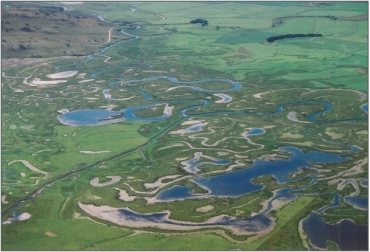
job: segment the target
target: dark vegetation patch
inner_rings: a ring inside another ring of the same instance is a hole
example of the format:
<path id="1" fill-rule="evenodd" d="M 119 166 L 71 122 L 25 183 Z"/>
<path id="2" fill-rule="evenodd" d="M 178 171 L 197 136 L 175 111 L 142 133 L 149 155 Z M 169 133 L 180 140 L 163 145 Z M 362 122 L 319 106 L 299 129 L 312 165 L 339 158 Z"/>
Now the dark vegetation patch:
<path id="1" fill-rule="evenodd" d="M 202 28 L 203 27 L 208 25 L 208 20 L 204 19 L 195 19 L 190 21 L 191 24 L 195 24 L 199 23 L 202 24 Z"/>
<path id="2" fill-rule="evenodd" d="M 287 35 L 283 35 L 275 36 L 267 38 L 267 42 L 273 42 L 277 40 L 288 38 L 292 38 L 309 37 L 322 37 L 322 34 L 285 34 Z"/>

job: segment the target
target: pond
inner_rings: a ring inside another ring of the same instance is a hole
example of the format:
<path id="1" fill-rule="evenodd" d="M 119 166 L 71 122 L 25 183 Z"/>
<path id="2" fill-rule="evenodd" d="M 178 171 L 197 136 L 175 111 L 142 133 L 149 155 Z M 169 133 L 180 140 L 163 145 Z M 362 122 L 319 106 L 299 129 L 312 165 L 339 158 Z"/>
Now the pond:
<path id="1" fill-rule="evenodd" d="M 251 180 L 263 175 L 272 175 L 281 183 L 293 181 L 287 177 L 289 173 L 296 171 L 300 168 L 311 166 L 311 163 L 336 163 L 345 161 L 351 159 L 348 157 L 342 157 L 336 154 L 330 154 L 322 152 L 311 152 L 303 153 L 299 149 L 292 147 L 285 147 L 281 149 L 294 154 L 286 160 L 278 160 L 272 161 L 260 160 L 256 160 L 250 167 L 243 169 L 215 176 L 211 177 L 198 177 L 193 179 L 191 181 L 206 189 L 210 192 L 206 195 L 209 196 L 239 196 L 262 189 L 262 185 L 252 183 Z M 181 186 L 175 186 L 161 192 L 157 195 L 157 199 L 162 201 L 171 200 L 181 200 L 188 198 L 206 196 L 198 194 L 196 195 L 191 194 L 188 188 Z"/>
<path id="2" fill-rule="evenodd" d="M 57 116 L 58 120 L 63 124 L 73 126 L 88 126 L 105 124 L 121 122 L 127 120 L 127 119 L 139 121 L 155 121 L 164 119 L 169 117 L 172 114 L 164 114 L 163 116 L 151 118 L 142 118 L 134 115 L 134 111 L 138 109 L 142 109 L 156 107 L 164 104 L 148 104 L 144 105 L 135 106 L 125 109 L 119 111 L 115 111 L 99 109 L 90 109 L 78 110 L 70 112 L 64 109 L 57 111 L 64 114 Z M 122 117 L 116 117 L 122 115 Z"/>
<path id="3" fill-rule="evenodd" d="M 356 197 L 346 196 L 345 198 L 344 196 L 344 201 L 349 204 L 353 206 L 362 210 L 367 210 L 368 208 L 368 197 Z"/>
<path id="4" fill-rule="evenodd" d="M 360 107 L 363 109 L 367 114 L 368 112 L 368 104 L 365 104 Z"/>
<path id="5" fill-rule="evenodd" d="M 333 225 L 325 223 L 324 220 L 315 213 L 311 213 L 308 217 L 303 220 L 302 223 L 303 229 L 312 244 L 319 248 L 324 249 L 326 248 L 326 242 L 329 240 L 335 242 L 338 246 L 340 250 L 368 250 L 368 225 L 358 225 L 348 220 L 344 220 L 337 224 Z"/>

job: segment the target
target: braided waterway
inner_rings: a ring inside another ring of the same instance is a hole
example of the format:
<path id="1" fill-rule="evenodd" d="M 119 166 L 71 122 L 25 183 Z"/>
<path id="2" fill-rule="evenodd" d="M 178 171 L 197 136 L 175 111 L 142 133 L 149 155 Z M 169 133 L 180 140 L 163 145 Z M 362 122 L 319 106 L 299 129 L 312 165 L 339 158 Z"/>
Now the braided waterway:
<path id="1" fill-rule="evenodd" d="M 176 185 L 159 193 L 154 197 L 158 201 L 183 200 L 187 198 L 222 197 L 236 197 L 259 190 L 264 186 L 252 184 L 251 180 L 259 176 L 271 174 L 277 179 L 279 183 L 292 182 L 286 175 L 303 167 L 307 167 L 316 162 L 325 163 L 338 163 L 351 159 L 340 155 L 321 152 L 312 152 L 304 153 L 295 147 L 284 147 L 283 150 L 292 154 L 287 160 L 276 160 L 272 162 L 264 160 L 257 160 L 249 168 L 210 177 L 199 177 L 190 180 L 209 191 L 205 194 L 193 194 L 190 188 Z M 274 209 L 273 204 L 279 201 L 288 202 L 297 197 L 289 188 L 283 188 L 275 192 L 273 197 L 266 203 L 266 207 L 259 213 L 249 218 L 236 218 L 228 216 L 220 216 L 204 223 L 185 223 L 169 219 L 169 212 L 146 214 L 135 213 L 129 209 L 118 209 L 107 206 L 95 207 L 97 206 L 78 204 L 82 209 L 94 216 L 105 209 L 110 211 L 111 215 L 100 215 L 104 219 L 118 224 L 126 225 L 130 222 L 132 227 L 148 227 L 159 226 L 160 228 L 177 230 L 181 229 L 192 230 L 207 227 L 223 227 L 239 234 L 261 233 L 274 227 L 274 222 L 268 212 Z M 150 103 L 131 107 L 116 111 L 97 109 L 85 109 L 73 111 L 60 110 L 64 113 L 57 117 L 62 124 L 76 126 L 88 126 L 111 123 L 117 123 L 126 120 L 153 121 L 163 120 L 173 115 L 169 113 L 159 117 L 147 118 L 140 117 L 134 114 L 134 110 L 156 107 L 175 100 L 155 100 L 146 92 L 137 88 L 128 88 L 124 88 L 136 92 L 144 97 Z M 303 104 L 320 104 L 325 106 L 324 110 L 318 111 L 309 115 L 308 120 L 313 123 L 322 122 L 331 123 L 367 120 L 367 118 L 357 118 L 333 121 L 324 121 L 315 119 L 321 114 L 329 112 L 332 107 L 331 103 L 319 101 L 307 101 L 278 105 L 275 111 L 266 113 L 243 111 L 223 111 L 195 114 L 188 112 L 211 105 L 211 101 L 204 99 L 184 99 L 175 101 L 178 103 L 191 101 L 203 103 L 199 105 L 194 105 L 177 111 L 184 118 L 171 125 L 144 145 L 138 147 L 105 160 L 106 161 L 132 153 L 151 143 L 157 137 L 167 132 L 172 128 L 191 116 L 202 118 L 203 117 L 218 115 L 232 115 L 247 114 L 259 116 L 276 115 L 282 113 L 285 107 Z M 122 77 L 110 83 L 110 87 L 120 87 L 125 84 L 149 82 L 160 79 L 165 79 L 180 86 L 172 88 L 190 88 L 196 91 L 215 94 L 236 92 L 243 86 L 238 82 L 227 79 L 210 78 L 192 81 L 182 81 L 170 76 L 157 76 L 148 78 L 127 81 Z M 86 63 L 114 46 L 137 39 L 140 37 L 121 32 L 132 38 L 112 44 L 88 56 L 87 59 L 76 63 L 63 65 L 55 67 L 56 70 L 67 68 L 72 68 L 76 65 Z M 232 87 L 227 89 L 215 90 L 210 90 L 199 88 L 194 84 L 214 81 L 230 83 Z M 31 196 L 24 200 L 20 201 L 16 207 L 20 206 L 25 202 L 35 197 L 47 187 L 67 176 L 73 175 L 84 171 L 103 162 L 103 161 L 91 165 L 81 170 L 72 172 L 54 180 L 41 188 Z M 92 74 L 91 78 L 100 79 L 99 74 L 116 69 L 121 66 L 116 66 Z M 255 128 L 247 134 L 251 136 L 265 133 L 260 129 Z M 108 91 L 104 90 L 105 97 L 109 100 Z M 148 68 L 153 67 L 149 64 L 144 63 Z M 317 180 L 313 179 L 313 184 Z"/>

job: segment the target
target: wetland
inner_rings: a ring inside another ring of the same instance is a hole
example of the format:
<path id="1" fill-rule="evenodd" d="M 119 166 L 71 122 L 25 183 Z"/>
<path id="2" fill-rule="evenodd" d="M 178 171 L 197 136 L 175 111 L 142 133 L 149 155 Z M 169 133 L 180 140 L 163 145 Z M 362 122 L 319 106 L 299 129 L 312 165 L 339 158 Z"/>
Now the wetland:
<path id="1" fill-rule="evenodd" d="M 3 2 L 2 7 L 2 63 L 6 65 L 2 74 L 2 250 L 115 250 L 124 248 L 128 250 L 294 250 L 313 249 L 366 250 L 368 246 L 368 129 L 368 90 L 366 21 L 362 18 L 368 2 L 337 2 L 323 6 L 307 2 L 288 3 L 226 2 L 207 3 L 195 2 L 113 2 L 103 4 L 99 2 L 58 3 L 54 5 L 46 3 Z M 191 23 L 195 16 L 207 23 Z M 68 231 L 72 227 L 79 231 L 73 235 Z M 34 57 L 44 60 L 22 62 Z M 267 37 L 274 38 L 273 44 L 265 41 Z M 292 36 L 302 32 L 311 36 Z M 222 10 L 229 18 L 218 15 Z M 327 15 L 340 18 L 323 18 Z M 304 12 L 317 13 L 308 16 Z"/>

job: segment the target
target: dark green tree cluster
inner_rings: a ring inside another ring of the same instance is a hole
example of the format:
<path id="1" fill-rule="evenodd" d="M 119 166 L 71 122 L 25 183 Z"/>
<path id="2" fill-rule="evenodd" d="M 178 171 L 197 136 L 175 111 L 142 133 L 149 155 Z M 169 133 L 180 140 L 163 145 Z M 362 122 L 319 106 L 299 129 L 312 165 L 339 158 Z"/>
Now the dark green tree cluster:
<path id="1" fill-rule="evenodd" d="M 275 36 L 267 38 L 267 42 L 275 42 L 273 41 L 278 40 L 288 38 L 305 37 L 322 37 L 322 34 L 287 34 L 283 35 Z"/>
<path id="2" fill-rule="evenodd" d="M 200 23 L 202 24 L 202 28 L 203 27 L 208 25 L 208 20 L 202 19 L 195 19 L 193 20 L 192 20 L 189 22 L 193 24 Z"/>

